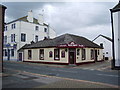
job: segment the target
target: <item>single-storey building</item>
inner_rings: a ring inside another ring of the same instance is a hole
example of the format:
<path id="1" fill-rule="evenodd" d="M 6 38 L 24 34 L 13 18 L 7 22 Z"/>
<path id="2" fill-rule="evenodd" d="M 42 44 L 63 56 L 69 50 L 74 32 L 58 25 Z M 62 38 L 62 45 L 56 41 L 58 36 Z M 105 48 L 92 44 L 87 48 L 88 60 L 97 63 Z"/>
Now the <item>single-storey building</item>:
<path id="1" fill-rule="evenodd" d="M 22 61 L 27 62 L 33 62 L 46 63 L 63 64 L 67 65 L 69 64 L 73 64 L 78 65 L 84 63 L 88 63 L 98 61 L 102 61 L 103 59 L 103 47 L 102 47 L 87 39 L 83 37 L 71 34 L 64 34 L 62 35 L 52 39 L 45 39 L 40 41 L 36 43 L 32 43 L 28 45 L 23 46 L 18 52 L 18 55 L 23 53 L 19 58 L 23 58 Z"/>

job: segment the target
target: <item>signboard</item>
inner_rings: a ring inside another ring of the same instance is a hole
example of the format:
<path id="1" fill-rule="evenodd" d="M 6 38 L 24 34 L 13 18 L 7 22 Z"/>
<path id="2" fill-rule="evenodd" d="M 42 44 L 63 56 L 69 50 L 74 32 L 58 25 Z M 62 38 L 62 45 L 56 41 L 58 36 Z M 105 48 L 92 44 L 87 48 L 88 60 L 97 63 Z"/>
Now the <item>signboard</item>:
<path id="1" fill-rule="evenodd" d="M 84 45 L 76 44 L 75 42 L 71 42 L 68 44 L 62 44 L 58 45 L 58 47 L 65 48 L 84 48 Z"/>

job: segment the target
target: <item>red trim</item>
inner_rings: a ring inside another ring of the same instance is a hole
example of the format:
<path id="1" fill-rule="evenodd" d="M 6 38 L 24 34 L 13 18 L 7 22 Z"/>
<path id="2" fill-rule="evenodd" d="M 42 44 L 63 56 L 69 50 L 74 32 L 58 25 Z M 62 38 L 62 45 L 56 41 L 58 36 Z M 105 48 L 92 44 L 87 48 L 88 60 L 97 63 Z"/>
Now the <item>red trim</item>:
<path id="1" fill-rule="evenodd" d="M 38 63 L 48 64 L 52 64 L 65 65 L 69 65 L 69 63 L 65 63 L 59 62 L 61 63 L 53 62 L 43 62 L 39 61 L 41 62 L 37 61 L 22 61 L 25 62 Z"/>

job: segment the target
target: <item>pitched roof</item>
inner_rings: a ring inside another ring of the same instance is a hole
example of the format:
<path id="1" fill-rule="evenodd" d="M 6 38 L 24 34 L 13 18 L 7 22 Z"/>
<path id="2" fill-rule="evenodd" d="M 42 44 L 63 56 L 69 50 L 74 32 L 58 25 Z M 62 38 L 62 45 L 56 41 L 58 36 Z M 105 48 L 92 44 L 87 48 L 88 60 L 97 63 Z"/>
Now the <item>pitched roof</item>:
<path id="1" fill-rule="evenodd" d="M 75 42 L 77 44 L 84 45 L 85 47 L 100 48 L 102 48 L 100 46 L 89 40 L 83 37 L 75 35 L 69 34 L 64 34 L 62 35 L 57 37 L 53 39 L 42 40 L 36 43 L 32 44 L 27 47 L 24 48 L 35 48 L 50 47 L 55 47 L 62 44 L 69 44 L 71 42 Z"/>
<path id="2" fill-rule="evenodd" d="M 112 42 L 112 39 L 104 35 L 100 35 L 102 34 L 98 35 L 94 40 L 91 41 L 94 41 L 101 36 L 106 39 Z"/>
<path id="3" fill-rule="evenodd" d="M 10 22 L 6 23 L 7 24 L 13 23 L 13 22 L 17 21 L 21 21 L 30 22 L 27 20 L 27 16 L 26 16 L 19 18 Z M 33 23 L 35 24 L 39 24 L 37 19 L 35 18 L 33 18 Z M 44 25 L 46 25 L 45 22 Z"/>
<path id="4" fill-rule="evenodd" d="M 110 9 L 114 12 L 115 11 L 120 11 L 120 0 L 119 3 L 112 9 Z"/>

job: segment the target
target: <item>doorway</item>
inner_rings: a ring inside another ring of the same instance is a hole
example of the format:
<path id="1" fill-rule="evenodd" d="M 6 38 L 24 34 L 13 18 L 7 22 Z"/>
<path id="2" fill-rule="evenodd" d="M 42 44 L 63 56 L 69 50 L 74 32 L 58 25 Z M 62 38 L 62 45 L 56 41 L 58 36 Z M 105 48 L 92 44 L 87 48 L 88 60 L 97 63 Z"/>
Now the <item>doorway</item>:
<path id="1" fill-rule="evenodd" d="M 97 56 L 98 58 L 97 54 L 97 50 L 95 50 L 95 61 L 97 61 Z"/>
<path id="2" fill-rule="evenodd" d="M 19 61 L 22 61 L 22 53 L 19 53 Z"/>
<path id="3" fill-rule="evenodd" d="M 69 64 L 75 64 L 75 50 L 77 50 L 73 48 L 69 48 Z"/>

